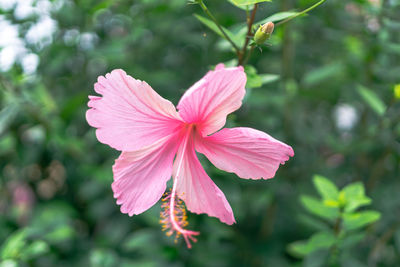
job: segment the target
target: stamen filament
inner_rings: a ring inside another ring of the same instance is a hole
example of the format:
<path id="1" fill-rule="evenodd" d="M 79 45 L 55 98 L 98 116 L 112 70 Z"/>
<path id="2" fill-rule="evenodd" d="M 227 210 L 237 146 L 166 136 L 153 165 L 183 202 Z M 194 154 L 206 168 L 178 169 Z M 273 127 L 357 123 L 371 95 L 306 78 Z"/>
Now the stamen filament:
<path id="1" fill-rule="evenodd" d="M 165 203 L 161 206 L 170 214 L 161 213 L 162 223 L 166 223 L 163 226 L 163 230 L 171 229 L 165 233 L 169 236 L 172 235 L 175 230 L 176 234 L 176 239 L 181 235 L 182 235 L 189 249 L 192 247 L 190 241 L 196 242 L 198 240 L 193 236 L 201 234 L 198 232 L 184 229 L 183 227 L 187 226 L 187 219 L 185 210 L 182 202 L 177 195 L 177 186 L 181 171 L 183 162 L 184 154 L 186 150 L 187 144 L 191 134 L 192 129 L 192 125 L 189 125 L 182 144 L 182 151 L 178 160 L 177 170 L 174 178 L 172 190 L 169 196 L 164 197 L 163 201 L 169 200 L 169 208 L 167 203 Z"/>

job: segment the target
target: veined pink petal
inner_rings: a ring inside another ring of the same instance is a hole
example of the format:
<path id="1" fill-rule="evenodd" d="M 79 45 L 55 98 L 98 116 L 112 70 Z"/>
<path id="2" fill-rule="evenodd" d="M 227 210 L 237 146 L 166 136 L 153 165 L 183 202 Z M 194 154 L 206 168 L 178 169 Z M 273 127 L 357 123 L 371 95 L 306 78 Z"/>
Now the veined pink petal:
<path id="1" fill-rule="evenodd" d="M 204 77 L 185 92 L 178 105 L 179 113 L 186 123 L 197 123 L 197 130 L 201 132 L 203 136 L 214 133 L 225 125 L 227 115 L 236 110 L 241 106 L 245 92 L 246 76 L 242 67 L 225 68 L 223 64 L 219 64 L 214 71 L 208 72 Z"/>
<path id="2" fill-rule="evenodd" d="M 90 96 L 88 104 L 90 108 L 86 113 L 86 117 L 89 124 L 97 129 L 96 134 L 99 141 L 109 145 L 117 150 L 128 151 L 133 151 L 153 143 L 161 138 L 171 134 L 177 130 L 182 124 L 180 117 L 172 103 L 164 99 L 159 95 L 146 83 L 135 79 L 128 75 L 122 70 L 115 70 L 103 77 L 101 75 L 94 87 L 96 92 L 103 96 Z"/>
<path id="3" fill-rule="evenodd" d="M 196 150 L 202 153 L 217 167 L 225 171 L 235 173 L 242 178 L 258 179 L 262 178 L 266 179 L 273 178 L 280 164 L 284 164 L 288 159 L 294 155 L 293 149 L 289 146 L 275 139 L 263 132 L 250 128 L 226 128 L 210 136 L 204 138 L 198 137 L 196 140 Z"/>
<path id="4" fill-rule="evenodd" d="M 193 140 L 189 140 L 185 150 L 183 152 L 182 147 L 178 150 L 177 159 L 181 158 L 182 153 L 184 153 L 180 173 L 180 177 L 178 177 L 177 192 L 178 196 L 184 201 L 186 206 L 189 211 L 200 214 L 201 213 L 205 213 L 211 216 L 219 218 L 223 222 L 230 225 L 235 223 L 234 215 L 230 206 L 223 193 L 214 183 L 206 173 L 198 160 L 193 144 Z M 177 161 L 175 161 L 174 168 L 174 178 L 177 172 Z"/>
<path id="5" fill-rule="evenodd" d="M 166 183 L 170 178 L 172 173 L 173 159 L 179 146 L 178 135 L 173 135 L 164 138 L 149 146 L 133 152 L 122 152 L 120 156 L 113 165 L 114 181 L 112 185 L 114 196 L 117 200 L 117 204 L 121 205 L 121 213 L 129 213 L 129 216 L 142 213 L 154 205 L 161 197 L 165 191 L 166 187 Z"/>

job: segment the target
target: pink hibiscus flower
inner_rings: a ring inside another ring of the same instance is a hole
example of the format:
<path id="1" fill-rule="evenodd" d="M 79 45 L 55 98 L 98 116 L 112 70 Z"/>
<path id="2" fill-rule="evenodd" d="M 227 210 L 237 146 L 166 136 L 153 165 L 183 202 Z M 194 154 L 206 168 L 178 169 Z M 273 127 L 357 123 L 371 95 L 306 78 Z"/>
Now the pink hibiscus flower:
<path id="1" fill-rule="evenodd" d="M 245 92 L 246 76 L 242 67 L 225 68 L 224 64 L 219 64 L 214 71 L 210 71 L 184 94 L 177 107 L 178 113 L 173 104 L 160 96 L 145 82 L 133 78 L 121 70 L 115 70 L 105 76 L 100 76 L 94 87 L 95 91 L 102 96 L 89 96 L 88 109 L 86 116 L 89 125 L 95 127 L 98 140 L 122 152 L 113 167 L 114 179 L 112 189 L 123 214 L 127 212 L 130 216 L 144 212 L 155 204 L 162 196 L 166 189 L 167 181 L 173 176 L 173 185 L 170 194 L 163 199 L 162 221 L 169 234 L 182 235 L 190 248 L 189 238 L 195 241 L 193 236 L 200 233 L 184 229 L 187 223 L 182 200 L 189 211 L 196 213 L 205 213 L 218 219 L 229 225 L 235 223 L 233 212 L 223 193 L 213 182 L 203 169 L 196 155 L 196 151 L 202 153 L 217 167 L 228 172 L 232 172 L 245 179 L 265 179 L 272 178 L 280 165 L 285 163 L 294 153 L 292 148 L 263 132 L 249 128 L 225 128 L 220 130 L 225 124 L 227 115 L 236 110 L 241 106 Z"/>

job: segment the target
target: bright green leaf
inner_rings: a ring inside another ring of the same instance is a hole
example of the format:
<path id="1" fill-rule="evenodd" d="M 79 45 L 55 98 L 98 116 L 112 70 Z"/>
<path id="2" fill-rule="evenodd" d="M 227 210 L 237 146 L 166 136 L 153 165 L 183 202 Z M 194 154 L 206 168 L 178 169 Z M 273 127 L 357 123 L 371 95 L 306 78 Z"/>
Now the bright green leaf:
<path id="1" fill-rule="evenodd" d="M 375 211 L 365 211 L 361 212 L 348 214 L 348 213 L 343 214 L 343 224 L 345 229 L 350 230 L 361 228 L 376 221 L 380 218 L 380 213 Z"/>
<path id="2" fill-rule="evenodd" d="M 291 11 L 286 11 L 282 12 L 279 12 L 272 15 L 262 20 L 255 24 L 257 25 L 264 24 L 268 22 L 275 22 L 283 20 L 293 16 L 297 14 L 299 12 Z"/>
<path id="3" fill-rule="evenodd" d="M 325 232 L 320 232 L 313 235 L 309 240 L 303 241 L 299 241 L 292 243 L 288 246 L 288 250 L 291 255 L 298 257 L 303 257 L 317 250 L 330 248 L 332 245 L 336 243 L 336 238 L 334 234 L 330 232 L 327 232 L 323 231 Z"/>
<path id="4" fill-rule="evenodd" d="M 46 253 L 50 250 L 49 249 L 48 245 L 44 241 L 38 240 L 39 241 L 35 241 L 31 244 L 25 249 L 24 249 L 22 257 L 24 260 L 28 260 L 37 257 Z"/>
<path id="5" fill-rule="evenodd" d="M 67 225 L 61 225 L 61 226 L 46 234 L 45 236 L 46 240 L 53 242 L 59 242 L 67 240 L 71 238 L 72 238 L 75 233 L 74 229 L 71 226 Z"/>
<path id="6" fill-rule="evenodd" d="M 346 204 L 346 206 L 344 210 L 346 212 L 350 212 L 354 211 L 358 208 L 362 206 L 364 206 L 369 205 L 372 201 L 371 199 L 367 197 L 362 197 L 364 198 L 360 198 L 350 199 Z"/>
<path id="7" fill-rule="evenodd" d="M 1 252 L 1 259 L 5 260 L 6 259 L 18 259 L 26 244 L 27 233 L 25 230 L 21 230 L 12 234 L 4 243 Z"/>
<path id="8" fill-rule="evenodd" d="M 377 114 L 381 116 L 385 113 L 386 109 L 386 105 L 385 104 L 379 97 L 376 93 L 369 89 L 361 85 L 360 84 L 357 88 L 358 93 L 360 94 L 363 99 Z"/>
<path id="9" fill-rule="evenodd" d="M 289 245 L 287 249 L 290 254 L 296 257 L 297 257 L 301 258 L 310 253 L 307 241 L 297 241 L 290 244 Z"/>
<path id="10" fill-rule="evenodd" d="M 272 0 L 232 0 L 233 3 L 238 6 L 252 5 L 258 3 L 265 2 L 269 2 Z"/>
<path id="11" fill-rule="evenodd" d="M 310 247 L 314 250 L 318 248 L 327 248 L 331 246 L 336 242 L 336 238 L 334 234 L 330 232 L 321 232 L 314 234 L 309 242 Z"/>
<path id="12" fill-rule="evenodd" d="M 233 1 L 235 0 L 228 0 L 228 2 L 229 2 L 236 7 L 240 8 L 240 9 L 249 11 L 253 9 L 254 7 L 254 5 L 246 5 L 240 6 L 242 5 L 238 5 Z"/>
<path id="13" fill-rule="evenodd" d="M 280 76 L 276 74 L 259 74 L 259 76 L 261 79 L 261 81 L 263 85 L 266 84 L 274 82 L 278 80 L 279 80 Z"/>
<path id="14" fill-rule="evenodd" d="M 301 202 L 306 209 L 310 212 L 320 217 L 333 220 L 339 216 L 339 210 L 338 208 L 328 207 L 324 205 L 321 201 L 312 197 L 303 195 L 305 196 L 301 196 Z"/>
<path id="15" fill-rule="evenodd" d="M 364 186 L 361 182 L 358 182 L 348 185 L 341 190 L 340 195 L 340 201 L 344 206 L 344 211 L 347 212 L 351 212 L 362 206 L 363 206 L 367 205 L 371 203 L 371 199 L 365 196 L 365 191 Z"/>
<path id="16" fill-rule="evenodd" d="M 400 98 L 400 84 L 396 84 L 393 89 L 395 99 L 399 100 Z"/>
<path id="17" fill-rule="evenodd" d="M 246 65 L 248 66 L 245 66 L 245 70 L 247 78 L 246 88 L 250 89 L 251 88 L 256 88 L 260 87 L 264 84 L 271 83 L 279 79 L 279 75 L 273 74 L 257 74 L 257 72 L 256 68 L 250 65 Z"/>
<path id="18" fill-rule="evenodd" d="M 328 206 L 329 207 L 340 207 L 340 203 L 339 201 L 331 200 L 327 199 L 329 200 L 325 200 L 323 201 L 324 205 Z"/>
<path id="19" fill-rule="evenodd" d="M 250 65 L 246 65 L 248 66 L 245 66 L 245 71 L 247 78 L 246 88 L 248 89 L 261 87 L 262 85 L 262 81 L 261 77 L 257 74 L 257 72 L 256 68 Z"/>
<path id="20" fill-rule="evenodd" d="M 338 200 L 339 192 L 335 184 L 328 179 L 324 177 L 319 175 L 315 175 L 313 178 L 313 182 L 316 188 L 321 196 L 324 200 L 334 200 L 332 201 Z"/>

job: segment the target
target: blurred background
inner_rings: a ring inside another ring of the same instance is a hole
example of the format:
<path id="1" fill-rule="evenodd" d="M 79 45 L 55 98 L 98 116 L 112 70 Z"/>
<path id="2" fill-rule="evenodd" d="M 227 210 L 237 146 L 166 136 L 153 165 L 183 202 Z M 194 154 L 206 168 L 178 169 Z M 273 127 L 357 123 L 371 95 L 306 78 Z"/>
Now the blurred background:
<path id="1" fill-rule="evenodd" d="M 197 242 L 190 251 L 181 240 L 177 244 L 163 233 L 159 224 L 160 204 L 140 215 L 131 217 L 121 213 L 112 196 L 112 166 L 119 153 L 97 141 L 94 129 L 90 128 L 85 119 L 89 94 L 94 94 L 93 86 L 98 76 L 120 67 L 135 78 L 147 81 L 159 94 L 176 104 L 183 92 L 219 62 L 228 62 L 236 56 L 217 35 L 197 19 L 194 14 L 204 15 L 198 5 L 192 5 L 184 0 L 0 0 L 0 252 L 1 266 L 326 266 L 318 252 L 297 258 L 288 248 L 291 243 L 309 238 L 323 222 L 304 208 L 300 200 L 303 194 L 318 196 L 312 180 L 314 173 L 326 176 L 340 188 L 352 182 L 362 182 L 367 196 L 373 200 L 369 208 L 381 213 L 380 219 L 362 228 L 363 238 L 344 250 L 335 266 L 400 266 L 400 84 L 400 0 L 367 0 L 327 1 L 309 14 L 277 27 L 268 45 L 261 50 L 255 49 L 249 61 L 248 74 L 253 74 L 256 84 L 248 85 L 247 95 L 241 109 L 230 115 L 226 126 L 246 126 L 262 130 L 293 147 L 296 156 L 279 169 L 274 179 L 257 181 L 240 179 L 233 174 L 222 172 L 202 158 L 206 171 L 225 194 L 233 209 L 238 224 L 228 226 L 206 215 L 189 214 L 190 228 L 201 232 Z M 229 1 L 205 1 L 221 24 L 232 29 L 245 23 L 247 14 Z M 302 10 L 316 2 L 309 0 L 283 0 L 259 4 L 255 21 L 260 21 L 277 12 L 291 10 Z M 264 74 L 262 82 L 257 81 L 256 71 Z"/>

